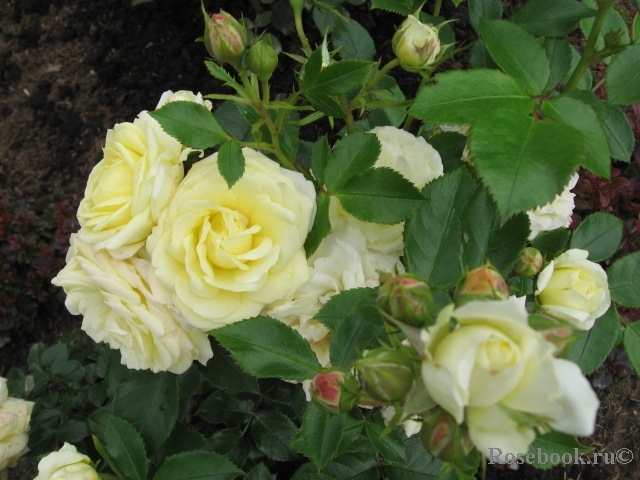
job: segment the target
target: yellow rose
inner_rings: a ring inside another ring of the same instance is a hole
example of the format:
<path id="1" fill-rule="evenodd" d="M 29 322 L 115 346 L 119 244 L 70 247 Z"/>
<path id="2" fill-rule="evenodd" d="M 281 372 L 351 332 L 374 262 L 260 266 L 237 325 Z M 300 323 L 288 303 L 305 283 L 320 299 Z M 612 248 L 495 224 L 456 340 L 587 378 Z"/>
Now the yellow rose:
<path id="1" fill-rule="evenodd" d="M 579 329 L 584 330 L 590 329 L 596 320 L 607 311 L 611 304 L 610 292 L 608 286 L 607 275 L 601 266 L 596 263 L 587 260 L 588 252 L 580 249 L 570 249 L 551 261 L 547 267 L 540 273 L 537 279 L 537 289 L 535 293 L 542 309 L 550 315 L 566 320 Z"/>
<path id="2" fill-rule="evenodd" d="M 310 277 L 303 245 L 315 214 L 315 189 L 300 173 L 286 170 L 259 152 L 243 148 L 246 163 L 243 177 L 230 188 L 219 172 L 217 162 L 217 153 L 196 163 L 186 175 L 147 243 L 159 288 L 156 293 L 162 301 L 173 304 L 191 325 L 202 330 L 210 330 L 257 315 L 265 305 L 290 296 Z"/>
<path id="3" fill-rule="evenodd" d="M 122 259 L 131 257 L 143 246 L 160 213 L 167 205 L 176 187 L 183 177 L 183 145 L 163 131 L 158 123 L 143 111 L 134 122 L 118 124 L 107 133 L 103 159 L 94 167 L 88 179 L 84 197 L 80 203 L 77 215 L 81 228 L 78 234 L 83 241 L 93 245 L 95 250 L 106 249 L 116 258 Z"/>
<path id="4" fill-rule="evenodd" d="M 99 476 L 92 465 L 89 457 L 78 452 L 75 446 L 65 443 L 59 451 L 50 453 L 39 461 L 38 466 L 38 476 L 33 480 L 99 480 Z"/>
<path id="5" fill-rule="evenodd" d="M 189 325 L 175 312 L 160 302 L 152 293 L 151 284 L 154 280 L 151 274 L 151 265 L 143 248 L 136 256 L 123 260 L 114 259 L 107 251 L 96 251 L 74 233 L 71 238 L 71 246 L 67 255 L 67 266 L 52 280 L 55 285 L 63 287 L 67 295 L 65 303 L 71 314 L 83 314 L 82 328 L 94 341 L 107 343 L 113 348 L 120 350 L 123 364 L 132 369 L 149 369 L 155 372 L 168 371 L 179 374 L 187 370 L 195 359 L 204 365 L 213 355 L 207 335 Z"/>
<path id="6" fill-rule="evenodd" d="M 0 472 L 6 468 L 14 466 L 18 459 L 27 452 L 28 436 L 30 417 L 35 403 L 16 398 L 8 397 L 7 379 L 0 376 Z"/>
<path id="7" fill-rule="evenodd" d="M 587 435 L 592 433 L 598 406 L 598 399 L 578 366 L 567 360 L 554 358 L 555 347 L 527 324 L 527 312 L 520 301 L 510 300 L 472 301 L 454 310 L 453 305 L 442 310 L 436 323 L 425 332 L 425 359 L 422 366 L 422 376 L 428 391 L 435 402 L 454 417 L 458 424 L 466 422 L 471 439 L 480 452 L 488 459 L 491 448 L 500 448 L 504 452 L 526 452 L 535 435 L 534 427 L 551 428 L 568 434 Z M 449 329 L 452 318 L 457 322 L 454 330 Z"/>

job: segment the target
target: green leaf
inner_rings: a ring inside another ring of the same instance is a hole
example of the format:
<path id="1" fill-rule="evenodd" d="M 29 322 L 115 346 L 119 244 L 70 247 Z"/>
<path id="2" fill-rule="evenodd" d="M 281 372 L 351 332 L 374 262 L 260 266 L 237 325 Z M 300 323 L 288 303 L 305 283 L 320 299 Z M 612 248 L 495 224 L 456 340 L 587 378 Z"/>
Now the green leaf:
<path id="1" fill-rule="evenodd" d="M 571 239 L 570 248 L 576 248 L 589 251 L 589 260 L 596 262 L 600 262 L 607 259 L 617 252 L 623 236 L 623 221 L 613 215 L 602 212 L 596 212 L 587 216 L 575 230 Z"/>
<path id="2" fill-rule="evenodd" d="M 469 22 L 477 32 L 482 19 L 501 19 L 503 12 L 503 5 L 501 0 L 472 0 L 468 2 Z"/>
<path id="3" fill-rule="evenodd" d="M 119 386 L 112 404 L 113 408 L 113 413 L 129 421 L 140 432 L 150 453 L 153 454 L 164 442 L 168 437 L 176 422 L 178 411 L 178 385 L 177 376 L 165 372 L 157 374 L 144 370 L 136 371 L 130 370 Z"/>
<path id="4" fill-rule="evenodd" d="M 259 463 L 249 471 L 247 475 L 245 480 L 276 480 L 276 475 L 271 473 L 268 469 L 263 463 Z"/>
<path id="5" fill-rule="evenodd" d="M 581 132 L 586 150 L 583 166 L 598 176 L 608 178 L 610 174 L 611 162 L 607 139 L 598 116 L 588 104 L 574 98 L 563 96 L 544 101 L 541 105 L 541 112 L 547 117 L 566 124 Z"/>
<path id="6" fill-rule="evenodd" d="M 316 82 L 322 68 L 322 49 L 319 47 L 311 53 L 303 67 L 301 75 L 300 91 L 302 92 L 312 87 Z"/>
<path id="7" fill-rule="evenodd" d="M 366 316 L 360 312 L 352 313 L 345 317 L 335 327 L 332 331 L 332 335 L 329 347 L 331 365 L 348 369 L 364 350 L 374 348 L 378 346 L 378 339 L 384 335 L 384 330 L 383 323 L 376 310 L 371 308 Z"/>
<path id="8" fill-rule="evenodd" d="M 313 403 L 309 403 L 305 412 L 300 430 L 294 437 L 293 446 L 296 450 L 312 460 L 318 469 L 321 469 L 337 456 L 349 450 L 352 444 L 359 435 L 362 428 L 362 422 L 346 414 L 332 415 L 320 411 Z"/>
<path id="9" fill-rule="evenodd" d="M 421 89 L 409 111 L 411 115 L 423 121 L 442 124 L 469 124 L 482 115 L 497 109 L 525 115 L 533 111 L 534 101 L 526 93 L 522 91 L 514 79 L 500 71 L 487 69 L 474 69 L 472 70 L 455 70 L 439 74 L 435 76 L 437 83 L 432 85 L 427 85 Z"/>
<path id="10" fill-rule="evenodd" d="M 583 445 L 573 436 L 558 432 L 553 431 L 546 434 L 538 435 L 530 446 L 527 454 L 522 456 L 526 462 L 536 468 L 547 470 L 561 462 L 563 454 L 567 454 L 572 455 L 572 460 L 580 462 L 576 457 L 576 451 L 580 455 L 591 451 L 594 449 Z M 553 453 L 557 453 L 558 462 L 553 462 L 550 457 Z M 588 460 L 585 456 L 584 461 Z"/>
<path id="11" fill-rule="evenodd" d="M 294 330 L 276 319 L 259 316 L 216 329 L 210 332 L 220 343 L 223 347 L 229 350 L 234 360 L 245 372 L 258 377 L 273 377 L 287 380 L 300 381 L 313 377 L 321 368 L 315 355 L 311 349 L 308 342 L 304 339 Z"/>
<path id="12" fill-rule="evenodd" d="M 495 62 L 486 48 L 482 39 L 478 39 L 471 47 L 469 58 L 469 66 L 473 69 L 499 69 L 498 65 Z"/>
<path id="13" fill-rule="evenodd" d="M 469 137 L 469 148 L 475 165 L 480 176 L 492 195 L 503 218 L 506 219 L 518 212 L 529 210 L 552 200 L 565 186 L 581 162 L 584 155 L 584 142 L 581 133 L 566 124 L 551 120 L 536 120 L 531 116 L 518 111 L 500 109 L 492 111 L 478 119 L 472 127 Z"/>
<path id="14" fill-rule="evenodd" d="M 564 38 L 544 38 L 544 47 L 550 66 L 550 73 L 548 82 L 544 89 L 544 92 L 552 92 L 556 87 L 569 72 L 571 64 L 572 52 L 571 44 Z"/>
<path id="15" fill-rule="evenodd" d="M 307 84 L 306 71 L 304 88 L 302 93 L 332 95 L 340 95 L 345 94 L 362 87 L 365 81 L 372 69 L 374 64 L 371 62 L 359 60 L 352 60 L 348 59 L 332 63 L 321 70 L 318 76 L 313 80 L 311 84 Z"/>
<path id="16" fill-rule="evenodd" d="M 230 189 L 243 175 L 245 167 L 245 160 L 242 151 L 242 149 L 238 143 L 231 141 L 227 141 L 222 144 L 219 150 L 217 160 L 217 164 L 219 172 L 225 180 Z"/>
<path id="17" fill-rule="evenodd" d="M 564 79 L 563 77 L 562 83 L 567 83 L 570 77 L 580 61 L 581 57 L 581 53 L 577 51 L 576 47 L 572 45 L 570 50 L 571 52 L 571 62 L 569 70 Z M 593 83 L 593 77 L 591 73 L 590 69 L 585 69 L 577 84 L 577 89 L 584 90 L 591 90 Z"/>
<path id="18" fill-rule="evenodd" d="M 377 452 L 383 456 L 386 462 L 393 464 L 404 464 L 407 459 L 407 447 L 404 441 L 404 433 L 401 427 L 395 429 L 383 437 L 381 435 L 384 429 L 384 425 L 368 421 L 365 425 L 365 432 L 367 436 Z"/>
<path id="19" fill-rule="evenodd" d="M 196 364 L 200 372 L 211 386 L 225 390 L 235 392 L 242 392 L 259 393 L 259 386 L 256 378 L 246 373 L 239 368 L 232 359 L 228 351 L 220 346 L 218 342 L 214 341 L 212 343 L 213 356 L 204 366 Z"/>
<path id="20" fill-rule="evenodd" d="M 320 245 L 322 241 L 330 232 L 331 228 L 329 216 L 330 197 L 325 195 L 318 195 L 316 198 L 316 205 L 317 209 L 312 228 L 305 240 L 304 246 L 307 257 L 310 257 L 317 249 Z"/>
<path id="21" fill-rule="evenodd" d="M 538 41 L 524 29 L 512 22 L 505 20 L 498 20 L 482 19 L 479 30 L 484 42 L 485 46 L 495 61 L 503 71 L 515 79 L 523 89 L 532 94 L 540 94 L 547 84 L 550 73 L 549 61 L 544 49 Z"/>
<path id="22" fill-rule="evenodd" d="M 142 438 L 135 428 L 130 423 L 123 419 L 115 416 L 110 416 L 104 432 L 103 444 L 110 458 L 119 471 L 127 478 L 133 480 L 146 480 L 148 471 L 147 460 L 147 455 Z"/>
<path id="23" fill-rule="evenodd" d="M 371 9 L 382 9 L 405 16 L 415 13 L 415 11 L 423 5 L 424 1 L 422 0 L 372 0 Z"/>
<path id="24" fill-rule="evenodd" d="M 311 155 L 311 170 L 314 177 L 321 185 L 324 184 L 324 171 L 331 155 L 331 150 L 326 136 L 323 136 L 313 144 Z"/>
<path id="25" fill-rule="evenodd" d="M 532 240 L 532 246 L 540 250 L 544 257 L 548 259 L 554 259 L 560 252 L 564 250 L 571 236 L 571 232 L 565 228 L 560 228 L 555 230 L 544 232 L 542 233 Z"/>
<path id="26" fill-rule="evenodd" d="M 291 480 L 379 480 L 380 477 L 376 468 L 376 459 L 372 454 L 356 452 L 342 455 L 336 458 L 325 466 L 319 473 L 317 469 L 312 463 L 307 463 L 297 470 Z"/>
<path id="27" fill-rule="evenodd" d="M 584 18 L 595 16 L 596 11 L 575 0 L 538 0 L 534 1 L 528 1 L 510 17 L 510 20 L 523 27 L 528 31 L 535 36 L 553 36 L 558 37 L 563 36 L 573 30 L 579 21 Z"/>
<path id="28" fill-rule="evenodd" d="M 618 105 L 628 105 L 636 103 L 640 103 L 640 45 L 628 46 L 613 58 L 606 71 L 605 78 L 605 83 L 609 101 L 610 103 Z"/>
<path id="29" fill-rule="evenodd" d="M 190 451 L 180 453 L 167 458 L 162 464 L 154 476 L 152 480 L 231 480 L 245 473 L 224 456 L 214 452 L 204 451 Z"/>
<path id="30" fill-rule="evenodd" d="M 596 50 L 600 50 L 604 49 L 607 42 L 605 38 L 613 34 L 617 34 L 619 36 L 617 44 L 622 45 L 626 45 L 630 43 L 630 39 L 627 26 L 625 21 L 615 8 L 608 8 L 606 17 L 596 40 Z M 594 23 L 594 18 L 586 18 L 580 22 L 580 26 L 586 38 L 588 38 Z M 598 4 L 599 0 L 582 0 L 585 5 L 593 9 L 599 9 Z M 604 58 L 605 63 L 609 63 L 609 58 Z"/>
<path id="31" fill-rule="evenodd" d="M 607 273 L 612 300 L 622 306 L 635 308 L 640 306 L 640 295 L 637 294 L 640 292 L 640 251 L 625 256 L 617 260 L 608 268 Z"/>
<path id="32" fill-rule="evenodd" d="M 375 134 L 356 132 L 348 135 L 336 143 L 324 170 L 324 178 L 326 186 L 331 190 L 338 189 L 346 184 L 348 180 L 369 167 L 373 166 L 380 154 L 381 149 L 380 142 Z"/>
<path id="33" fill-rule="evenodd" d="M 567 358 L 580 366 L 584 375 L 587 375 L 595 371 L 604 362 L 616 343 L 619 334 L 620 326 L 619 318 L 615 307 L 611 307 L 605 314 L 598 318 L 592 328 L 573 344 Z"/>
<path id="34" fill-rule="evenodd" d="M 198 149 L 204 149 L 216 146 L 227 140 L 228 136 L 211 112 L 204 106 L 194 102 L 184 101 L 175 101 L 168 103 L 159 109 L 148 113 L 161 124 L 161 126 L 166 132 L 177 139 L 182 144 L 188 147 Z"/>
<path id="35" fill-rule="evenodd" d="M 402 465 L 392 465 L 383 467 L 383 471 L 386 478 L 397 480 L 439 480 L 441 471 L 441 463 L 427 452 L 424 448 L 419 435 L 414 435 L 405 441 L 406 446 L 407 458 L 406 462 Z"/>
<path id="36" fill-rule="evenodd" d="M 314 319 L 324 324 L 330 331 L 335 331 L 338 326 L 342 322 L 352 314 L 360 315 L 360 313 L 369 309 L 375 310 L 376 300 L 376 291 L 371 288 L 354 288 L 339 293 L 331 297 L 315 316 Z"/>
<path id="37" fill-rule="evenodd" d="M 623 342 L 629 361 L 634 368 L 637 374 L 640 375 L 640 322 L 637 321 L 629 324 L 626 328 L 624 333 Z"/>
<path id="38" fill-rule="evenodd" d="M 292 439 L 298 429 L 288 416 L 280 412 L 273 410 L 264 410 L 256 414 L 253 419 L 250 426 L 250 434 L 258 449 L 271 459 L 282 462 L 295 460 L 299 455 L 289 447 Z"/>
<path id="39" fill-rule="evenodd" d="M 429 182 L 423 189 L 423 195 L 428 199 L 417 212 L 407 220 L 404 233 L 404 242 L 405 264 L 408 271 L 422 277 L 431 285 L 438 288 L 447 288 L 455 285 L 462 271 L 461 261 L 463 234 L 460 220 L 466 205 L 477 187 L 471 176 L 464 167 Z"/>
<path id="40" fill-rule="evenodd" d="M 236 86 L 239 88 L 241 88 L 239 84 L 234 80 L 232 76 L 228 74 L 224 68 L 220 66 L 216 63 L 209 60 L 205 60 L 205 65 L 212 76 L 217 79 L 221 81 L 225 84 L 231 86 Z"/>
<path id="41" fill-rule="evenodd" d="M 635 42 L 637 45 L 640 40 L 640 15 L 636 14 L 633 19 L 632 26 L 632 36 L 631 38 L 634 44 Z"/>
<path id="42" fill-rule="evenodd" d="M 227 132 L 238 140 L 248 142 L 253 140 L 251 133 L 251 124 L 242 113 L 235 102 L 229 101 L 223 101 L 215 110 L 215 116 L 221 125 L 224 125 Z"/>
<path id="43" fill-rule="evenodd" d="M 454 132 L 439 132 L 429 138 L 429 143 L 439 152 L 443 164 L 444 172 L 449 172 L 454 170 L 463 165 L 461 158 L 467 143 L 467 139 L 464 135 Z"/>
<path id="44" fill-rule="evenodd" d="M 328 95 L 304 93 L 304 96 L 313 107 L 330 117 L 341 118 L 341 119 L 346 118 L 346 114 L 338 102 Z"/>
<path id="45" fill-rule="evenodd" d="M 416 187 L 398 172 L 387 167 L 369 169 L 353 177 L 344 185 L 332 191 L 340 201 L 345 210 L 360 220 L 384 224 L 392 224 L 402 222 L 423 204 L 425 200 Z"/>
<path id="46" fill-rule="evenodd" d="M 348 21 L 342 20 L 337 21 L 331 35 L 334 48 L 340 48 L 338 55 L 343 59 L 373 60 L 376 50 L 374 42 L 368 31 L 360 23 L 350 18 Z"/>

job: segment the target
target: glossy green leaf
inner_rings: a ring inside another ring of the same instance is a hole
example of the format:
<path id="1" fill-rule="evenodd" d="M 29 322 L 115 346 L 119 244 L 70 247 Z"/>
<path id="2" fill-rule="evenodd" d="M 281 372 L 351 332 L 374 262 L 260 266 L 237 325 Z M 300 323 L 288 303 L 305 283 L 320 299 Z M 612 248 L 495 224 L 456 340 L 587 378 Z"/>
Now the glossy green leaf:
<path id="1" fill-rule="evenodd" d="M 342 321 L 338 322 L 334 327 L 329 347 L 331 365 L 348 369 L 352 366 L 354 360 L 356 360 L 365 349 L 371 349 L 378 346 L 378 339 L 385 334 L 383 323 L 375 309 L 369 309 L 368 315 L 362 313 L 367 311 L 361 307 L 360 311 L 351 313 L 343 317 Z"/>
<path id="2" fill-rule="evenodd" d="M 210 332 L 220 343 L 223 347 L 229 350 L 235 362 L 246 372 L 257 377 L 273 377 L 287 380 L 300 381 L 313 377 L 320 369 L 319 363 L 308 342 L 304 339 L 294 330 L 280 321 L 268 317 L 260 316 L 245 320 L 214 330 Z"/>
<path id="3" fill-rule="evenodd" d="M 503 71 L 516 80 L 521 87 L 532 95 L 540 94 L 547 84 L 550 73 L 549 61 L 544 49 L 536 39 L 524 29 L 512 22 L 505 20 L 497 20 L 483 19 L 480 24 L 479 30 L 485 46 L 495 61 Z"/>
<path id="4" fill-rule="evenodd" d="M 282 462 L 291 461 L 297 458 L 297 453 L 290 446 L 293 435 L 299 430 L 288 416 L 279 411 L 271 410 L 264 410 L 255 414 L 250 426 L 250 434 L 258 449 L 271 459 Z"/>
<path id="5" fill-rule="evenodd" d="M 374 9 L 382 9 L 405 16 L 415 13 L 415 11 L 423 5 L 423 0 L 372 0 L 372 5 L 370 6 Z"/>
<path id="6" fill-rule="evenodd" d="M 343 59 L 373 60 L 376 50 L 374 42 L 368 31 L 359 23 L 352 19 L 347 20 L 349 21 L 341 20 L 337 22 L 331 34 L 332 42 L 332 47 L 340 49 L 338 55 Z"/>
<path id="7" fill-rule="evenodd" d="M 573 72 L 576 68 L 581 58 L 581 55 L 572 44 L 571 49 L 571 62 L 569 70 L 566 75 L 561 82 L 566 84 Z M 577 84 L 577 89 L 584 90 L 591 90 L 593 83 L 593 77 L 591 73 L 590 69 L 585 69 Z"/>
<path id="8" fill-rule="evenodd" d="M 198 369 L 201 374 L 211 386 L 227 391 L 238 392 L 260 393 L 257 379 L 241 370 L 235 363 L 227 350 L 220 346 L 218 342 L 214 340 L 212 343 L 213 356 L 204 366 L 196 364 Z"/>
<path id="9" fill-rule="evenodd" d="M 492 111 L 481 117 L 474 123 L 469 136 L 469 149 L 479 175 L 489 190 L 497 205 L 503 219 L 507 219 L 516 213 L 534 208 L 550 201 L 563 189 L 582 161 L 584 154 L 584 143 L 581 133 L 566 124 L 551 120 L 536 120 L 532 117 L 517 111 L 500 109 Z"/>
<path id="10" fill-rule="evenodd" d="M 231 480 L 243 474 L 241 470 L 224 456 L 214 452 L 206 451 L 187 451 L 171 456 L 164 461 L 154 476 L 152 480 L 174 480 L 178 479 L 185 480 Z"/>
<path id="11" fill-rule="evenodd" d="M 317 249 L 320 245 L 323 239 L 330 233 L 331 227 L 329 216 L 330 197 L 325 195 L 318 195 L 316 198 L 316 214 L 314 218 L 314 222 L 311 230 L 308 234 L 305 240 L 304 246 L 307 257 L 310 257 Z"/>
<path id="12" fill-rule="evenodd" d="M 386 224 L 392 224 L 402 222 L 424 203 L 424 198 L 412 183 L 395 170 L 385 167 L 366 170 L 353 177 L 344 185 L 333 191 L 345 210 L 357 218 L 365 221 Z"/>
<path id="13" fill-rule="evenodd" d="M 613 104 L 620 105 L 628 105 L 640 102 L 640 44 L 627 47 L 621 52 L 614 56 L 606 71 L 605 78 L 605 83 L 609 101 Z"/>
<path id="14" fill-rule="evenodd" d="M 626 327 L 623 338 L 623 343 L 629 360 L 638 375 L 640 375 L 640 322 L 636 321 L 636 322 L 631 323 Z"/>
<path id="15" fill-rule="evenodd" d="M 330 331 L 335 331 L 339 324 L 352 314 L 359 315 L 368 310 L 375 309 L 376 301 L 376 291 L 371 288 L 354 288 L 339 293 L 331 297 L 315 316 L 314 319 L 324 324 Z"/>
<path id="16" fill-rule="evenodd" d="M 611 164 L 611 156 L 604 130 L 598 116 L 588 104 L 574 98 L 563 96 L 550 99 L 542 103 L 540 108 L 542 113 L 549 118 L 562 122 L 581 132 L 586 151 L 585 157 L 582 165 L 597 176 L 608 178 L 610 174 Z"/>
<path id="17" fill-rule="evenodd" d="M 566 38 L 545 38 L 543 44 L 548 60 L 549 58 L 550 72 L 549 79 L 544 89 L 545 92 L 553 91 L 555 88 L 569 72 L 571 64 L 571 57 L 572 47 Z"/>
<path id="18" fill-rule="evenodd" d="M 455 171 L 433 180 L 424 187 L 423 194 L 427 200 L 421 208 L 407 220 L 404 233 L 405 249 L 405 264 L 408 271 L 425 279 L 430 285 L 440 288 L 447 288 L 455 285 L 463 269 L 461 262 L 463 235 L 461 224 L 457 219 L 461 218 L 467 203 L 476 190 L 477 186 L 469 173 L 463 167 Z"/>
<path id="19" fill-rule="evenodd" d="M 348 93 L 361 87 L 371 71 L 374 63 L 367 61 L 347 59 L 332 63 L 321 70 L 316 79 L 308 86 L 305 71 L 305 81 L 303 93 L 331 95 L 340 95 Z"/>
<path id="20" fill-rule="evenodd" d="M 436 83 L 422 88 L 409 112 L 418 119 L 428 122 L 443 124 L 470 124 L 477 118 L 496 109 L 510 110 L 513 114 L 520 113 L 524 115 L 528 114 L 533 110 L 534 102 L 518 85 L 514 79 L 500 71 L 488 69 L 474 69 L 472 70 L 456 70 L 436 75 Z"/>
<path id="21" fill-rule="evenodd" d="M 469 57 L 469 66 L 473 69 L 497 69 L 499 68 L 486 48 L 482 39 L 478 39 L 471 47 Z"/>
<path id="22" fill-rule="evenodd" d="M 123 419 L 115 416 L 110 416 L 104 431 L 103 444 L 112 462 L 125 477 L 132 480 L 146 480 L 148 471 L 147 458 L 147 454 L 142 438 L 135 428 L 130 423 Z"/>
<path id="23" fill-rule="evenodd" d="M 374 456 L 368 453 L 353 452 L 341 455 L 328 464 L 320 471 L 311 463 L 304 464 L 296 472 L 291 480 L 379 480 L 380 478 L 376 466 L 376 460 Z"/>
<path id="24" fill-rule="evenodd" d="M 611 307 L 604 315 L 597 319 L 592 328 L 573 344 L 567 358 L 578 364 L 585 375 L 592 373 L 604 362 L 614 346 L 618 338 L 620 328 L 619 317 L 614 307 Z"/>
<path id="25" fill-rule="evenodd" d="M 245 165 L 245 160 L 243 155 L 241 146 L 237 142 L 227 141 L 221 145 L 218 153 L 217 162 L 218 169 L 230 189 L 241 177 L 244 173 Z"/>
<path id="26" fill-rule="evenodd" d="M 263 463 L 259 463 L 248 472 L 245 480 L 277 480 L 276 474 L 272 474 L 267 467 Z"/>
<path id="27" fill-rule="evenodd" d="M 570 243 L 570 247 L 589 251 L 589 260 L 596 262 L 600 262 L 609 258 L 618 251 L 623 235 L 623 221 L 614 215 L 602 212 L 596 212 L 587 216 L 575 230 Z"/>
<path id="28" fill-rule="evenodd" d="M 468 0 L 469 22 L 477 32 L 482 19 L 501 19 L 503 12 L 503 5 L 501 0 Z"/>
<path id="29" fill-rule="evenodd" d="M 541 252 L 546 259 L 550 260 L 559 255 L 561 251 L 564 251 L 572 233 L 567 228 L 560 228 L 551 231 L 543 232 L 533 239 L 531 243 L 536 248 L 541 251 Z"/>
<path id="30" fill-rule="evenodd" d="M 187 147 L 198 149 L 204 149 L 216 146 L 227 140 L 228 136 L 211 112 L 204 106 L 194 102 L 184 101 L 174 101 L 168 103 L 159 109 L 148 113 L 158 121 L 163 129 Z"/>
<path id="31" fill-rule="evenodd" d="M 336 143 L 324 170 L 324 178 L 326 186 L 331 190 L 339 189 L 345 185 L 351 178 L 372 166 L 379 157 L 381 148 L 378 137 L 371 133 L 363 133 L 357 132 L 348 135 Z"/>
<path id="32" fill-rule="evenodd" d="M 618 259 L 608 268 L 607 273 L 612 300 L 620 305 L 628 307 L 640 307 L 640 251 L 630 254 Z"/>
<path id="33" fill-rule="evenodd" d="M 405 440 L 407 459 L 405 463 L 401 465 L 396 464 L 383 467 L 383 471 L 386 478 L 397 480 L 437 480 L 441 479 L 441 468 L 442 464 L 425 450 L 419 435 L 415 435 Z"/>
<path id="34" fill-rule="evenodd" d="M 596 11 L 584 5 L 576 0 L 536 0 L 534 1 L 528 1 L 510 17 L 510 20 L 520 25 L 532 34 L 536 36 L 563 36 L 575 28 L 580 20 L 584 18 L 595 16 Z"/>
<path id="35" fill-rule="evenodd" d="M 384 429 L 384 425 L 369 420 L 365 425 L 365 432 L 374 447 L 384 458 L 386 462 L 393 464 L 404 464 L 407 459 L 407 447 L 404 441 L 405 436 L 402 427 L 396 428 L 385 436 L 381 436 Z"/>
<path id="36" fill-rule="evenodd" d="M 576 437 L 562 433 L 553 431 L 549 433 L 538 435 L 530 446 L 527 454 L 522 456 L 527 463 L 537 468 L 547 470 L 562 462 L 561 461 L 563 454 L 568 454 L 572 456 L 572 461 L 579 461 L 575 459 L 576 449 L 579 455 L 585 453 L 592 451 L 593 447 L 588 447 L 577 441 Z M 555 462 L 550 458 L 550 454 L 557 454 L 557 461 Z M 588 460 L 585 456 L 584 461 Z"/>
<path id="37" fill-rule="evenodd" d="M 331 150 L 326 136 L 323 136 L 313 144 L 311 155 L 311 171 L 314 177 L 321 185 L 324 184 L 324 171 L 331 155 Z"/>

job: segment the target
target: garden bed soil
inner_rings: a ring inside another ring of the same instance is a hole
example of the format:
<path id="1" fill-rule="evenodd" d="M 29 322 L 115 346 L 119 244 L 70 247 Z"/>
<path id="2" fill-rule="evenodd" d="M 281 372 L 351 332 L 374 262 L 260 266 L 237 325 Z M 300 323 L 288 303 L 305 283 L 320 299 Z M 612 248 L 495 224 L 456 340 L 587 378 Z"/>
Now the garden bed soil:
<path id="1" fill-rule="evenodd" d="M 69 233 L 76 228 L 74 214 L 83 193 L 88 174 L 101 157 L 106 131 L 116 123 L 132 121 L 140 111 L 153 109 L 164 90 L 220 91 L 220 84 L 209 76 L 203 64 L 205 51 L 201 43 L 193 41 L 203 32 L 199 0 L 160 0 L 131 7 L 128 0 L 2 0 L 0 10 L 0 227 L 10 225 L 14 238 L 0 247 L 1 254 L 15 262 L 0 269 L 0 374 L 5 375 L 12 366 L 25 367 L 29 348 L 36 342 L 53 343 L 61 334 L 80 327 L 80 319 L 67 314 L 62 293 L 50 285 L 50 280 L 63 265 Z M 522 465 L 519 469 L 488 466 L 488 479 L 533 479 L 616 480 L 640 478 L 640 382 L 623 358 L 615 355 L 591 379 L 605 388 L 596 388 L 602 403 L 594 436 L 582 440 L 599 453 L 612 453 L 623 447 L 631 450 L 635 458 L 629 465 L 606 465 L 601 457 L 597 465 L 573 465 L 542 472 Z M 371 32 L 383 55 L 389 55 L 389 45 L 396 18 L 380 11 L 369 13 L 366 6 L 352 7 L 353 15 Z M 273 92 L 291 92 L 293 63 L 281 55 Z M 241 7 L 249 18 L 255 14 L 248 1 L 205 2 L 210 10 L 222 8 L 239 17 Z M 415 76 L 400 77 L 400 86 L 409 92 L 417 86 Z M 454 24 L 459 41 L 470 37 L 468 25 Z M 20 257 L 27 249 L 34 258 Z M 287 36 L 280 36 L 287 51 Z"/>

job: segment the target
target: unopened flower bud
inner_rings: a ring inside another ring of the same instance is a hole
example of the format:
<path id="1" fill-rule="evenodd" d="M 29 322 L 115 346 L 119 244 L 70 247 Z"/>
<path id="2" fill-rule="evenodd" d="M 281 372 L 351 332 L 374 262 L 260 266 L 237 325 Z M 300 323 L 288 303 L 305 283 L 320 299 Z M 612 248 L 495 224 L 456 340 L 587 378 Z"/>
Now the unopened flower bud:
<path id="1" fill-rule="evenodd" d="M 406 20 L 402 23 L 392 38 L 392 45 L 393 51 L 399 60 L 402 67 L 407 71 L 416 72 L 427 68 L 434 63 L 441 49 L 438 30 L 435 26 L 428 24 L 424 24 L 415 16 L 409 15 Z"/>
<path id="2" fill-rule="evenodd" d="M 582 335 L 573 326 L 563 321 L 544 315 L 534 314 L 529 316 L 528 322 L 530 327 L 537 331 L 549 342 L 555 346 L 557 356 L 562 357 L 566 355 L 573 344 Z"/>
<path id="3" fill-rule="evenodd" d="M 505 280 L 501 275 L 494 267 L 487 265 L 470 271 L 456 290 L 455 299 L 458 305 L 474 300 L 505 300 L 509 298 L 509 294 L 508 287 Z"/>
<path id="4" fill-rule="evenodd" d="M 313 379 L 310 387 L 312 400 L 319 409 L 326 413 L 333 414 L 345 413 L 350 411 L 356 406 L 361 395 L 360 386 L 358 381 L 351 373 L 336 369 L 327 369 L 317 374 Z"/>
<path id="5" fill-rule="evenodd" d="M 247 52 L 246 63 L 249 69 L 262 81 L 267 81 L 271 76 L 278 64 L 278 55 L 273 46 L 270 35 L 266 35 L 256 40 Z"/>
<path id="6" fill-rule="evenodd" d="M 423 415 L 423 423 L 421 431 L 421 439 L 426 450 L 438 459 L 448 462 L 463 462 L 473 450 L 474 446 L 470 439 L 467 431 L 462 425 L 458 425 L 454 418 L 448 413 L 438 407 Z"/>
<path id="7" fill-rule="evenodd" d="M 248 45 L 248 34 L 244 25 L 238 21 L 231 15 L 224 11 L 210 15 L 203 11 L 205 18 L 205 28 L 204 41 L 208 54 L 221 64 L 230 63 L 237 69 L 240 67 L 242 57 Z"/>
<path id="8" fill-rule="evenodd" d="M 515 270 L 520 275 L 528 277 L 531 277 L 538 274 L 542 269 L 544 260 L 540 251 L 533 247 L 525 247 L 523 250 L 516 264 Z"/>
<path id="9" fill-rule="evenodd" d="M 378 306 L 396 320 L 415 327 L 422 327 L 433 320 L 435 306 L 433 296 L 429 285 L 419 278 L 410 274 L 394 275 L 381 273 L 381 284 L 378 293 Z"/>
<path id="10" fill-rule="evenodd" d="M 375 400 L 390 403 L 400 400 L 409 392 L 413 384 L 417 369 L 415 360 L 411 353 L 411 349 L 407 348 L 390 350 L 386 348 L 380 348 L 369 352 L 366 356 L 355 363 L 355 367 L 360 384 L 365 394 Z"/>

